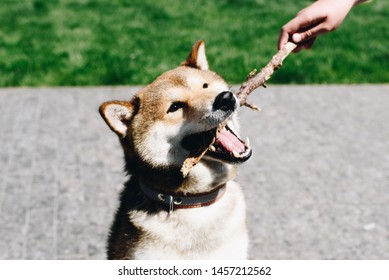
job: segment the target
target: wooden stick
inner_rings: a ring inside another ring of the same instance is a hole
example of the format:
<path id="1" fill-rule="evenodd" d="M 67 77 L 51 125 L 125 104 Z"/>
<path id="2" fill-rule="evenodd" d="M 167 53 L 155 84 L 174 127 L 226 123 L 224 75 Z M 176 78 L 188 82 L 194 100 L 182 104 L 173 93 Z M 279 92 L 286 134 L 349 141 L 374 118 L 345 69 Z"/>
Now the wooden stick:
<path id="1" fill-rule="evenodd" d="M 277 69 L 279 69 L 282 65 L 283 60 L 298 46 L 292 42 L 288 42 L 284 47 L 275 54 L 267 65 L 263 68 L 261 70 L 258 74 L 256 74 L 257 70 L 255 69 L 248 75 L 245 81 L 240 88 L 236 94 L 241 106 L 247 106 L 251 108 L 253 105 L 248 104 L 246 101 L 249 94 L 257 88 L 265 85 L 265 83 Z"/>
<path id="2" fill-rule="evenodd" d="M 260 109 L 254 105 L 247 103 L 247 99 L 249 94 L 257 88 L 262 86 L 266 87 L 265 83 L 277 69 L 279 69 L 282 65 L 283 60 L 295 49 L 297 45 L 289 41 L 285 46 L 274 55 L 270 61 L 258 74 L 256 69 L 250 72 L 245 81 L 240 88 L 236 94 L 237 97 L 241 106 L 246 106 L 250 108 L 256 110 Z M 204 150 L 192 152 L 189 156 L 184 162 L 181 171 L 184 178 L 188 175 L 190 171 L 201 159 L 208 150 L 209 146 L 216 141 L 216 135 L 209 144 L 209 145 L 204 146 Z M 226 125 L 228 121 L 226 121 L 219 125 L 216 134 L 223 129 Z"/>

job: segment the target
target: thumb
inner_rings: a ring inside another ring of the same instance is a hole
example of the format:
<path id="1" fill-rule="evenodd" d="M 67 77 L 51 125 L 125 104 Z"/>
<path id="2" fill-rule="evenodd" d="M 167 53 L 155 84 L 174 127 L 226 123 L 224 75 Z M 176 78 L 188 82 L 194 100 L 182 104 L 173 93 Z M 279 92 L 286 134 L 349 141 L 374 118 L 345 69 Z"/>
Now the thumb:
<path id="1" fill-rule="evenodd" d="M 328 32 L 321 23 L 309 29 L 299 33 L 294 33 L 292 36 L 292 38 L 293 42 L 298 43 L 299 43 L 317 36 L 324 33 Z"/>

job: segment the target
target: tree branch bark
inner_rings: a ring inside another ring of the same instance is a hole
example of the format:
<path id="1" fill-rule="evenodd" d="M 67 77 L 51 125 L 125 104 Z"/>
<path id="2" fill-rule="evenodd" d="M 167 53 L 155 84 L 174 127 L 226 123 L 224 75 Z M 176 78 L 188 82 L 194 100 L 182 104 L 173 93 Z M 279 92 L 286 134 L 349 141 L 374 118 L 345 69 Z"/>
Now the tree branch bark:
<path id="1" fill-rule="evenodd" d="M 246 106 L 251 107 L 251 105 L 246 102 L 249 94 L 257 88 L 262 86 L 266 87 L 265 83 L 277 69 L 279 69 L 282 65 L 283 60 L 295 49 L 297 45 L 289 41 L 284 47 L 275 54 L 267 65 L 263 68 L 261 70 L 258 74 L 256 74 L 257 70 L 255 69 L 248 75 L 245 81 L 240 88 L 236 94 L 241 106 Z"/>

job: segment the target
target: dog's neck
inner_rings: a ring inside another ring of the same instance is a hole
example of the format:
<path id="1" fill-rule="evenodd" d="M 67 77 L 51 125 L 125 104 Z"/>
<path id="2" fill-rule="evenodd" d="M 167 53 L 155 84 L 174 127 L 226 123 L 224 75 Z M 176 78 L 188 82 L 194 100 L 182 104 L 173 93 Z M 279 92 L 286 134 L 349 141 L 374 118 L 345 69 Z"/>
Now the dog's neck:
<path id="1" fill-rule="evenodd" d="M 178 195 L 175 193 L 169 193 L 157 191 L 151 188 L 144 184 L 140 183 L 140 189 L 147 197 L 153 201 L 162 205 L 167 209 L 169 213 L 176 209 L 185 209 L 198 208 L 211 205 L 218 201 L 224 194 L 226 190 L 226 184 L 222 184 L 213 190 L 209 192 L 183 195 Z"/>

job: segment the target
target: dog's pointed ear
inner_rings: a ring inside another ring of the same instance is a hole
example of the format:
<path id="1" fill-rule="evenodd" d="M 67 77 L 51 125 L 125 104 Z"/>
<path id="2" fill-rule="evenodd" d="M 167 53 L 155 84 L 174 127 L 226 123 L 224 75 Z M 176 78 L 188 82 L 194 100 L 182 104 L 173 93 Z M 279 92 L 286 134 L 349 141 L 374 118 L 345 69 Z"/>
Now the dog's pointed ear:
<path id="1" fill-rule="evenodd" d="M 110 128 L 122 138 L 126 137 L 129 123 L 130 123 L 135 113 L 136 109 L 135 104 L 130 102 L 118 101 L 111 101 L 103 103 L 100 107 L 99 111 L 101 115 Z"/>
<path id="2" fill-rule="evenodd" d="M 209 69 L 208 62 L 206 57 L 205 48 L 205 41 L 203 40 L 199 40 L 194 44 L 190 53 L 187 59 L 180 65 L 185 66 L 187 66 L 195 68 L 202 70 L 207 70 Z"/>

